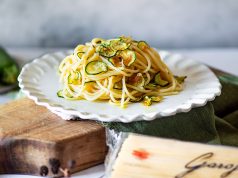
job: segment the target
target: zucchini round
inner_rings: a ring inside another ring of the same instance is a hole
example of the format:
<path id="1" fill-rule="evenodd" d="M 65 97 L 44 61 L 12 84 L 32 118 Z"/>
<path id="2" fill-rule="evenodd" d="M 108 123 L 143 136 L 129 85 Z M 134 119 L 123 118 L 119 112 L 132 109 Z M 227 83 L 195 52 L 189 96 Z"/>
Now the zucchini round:
<path id="1" fill-rule="evenodd" d="M 187 77 L 188 76 L 174 76 L 178 83 L 181 84 L 184 82 Z"/>
<path id="2" fill-rule="evenodd" d="M 89 75 L 95 75 L 99 74 L 103 72 L 107 72 L 108 71 L 108 67 L 107 64 L 101 61 L 92 61 L 88 63 L 85 68 L 85 72 Z"/>
<path id="3" fill-rule="evenodd" d="M 147 96 L 145 96 L 143 100 L 143 104 L 146 106 L 150 106 L 152 104 L 152 100 L 151 97 Z"/>
<path id="4" fill-rule="evenodd" d="M 63 96 L 63 90 L 59 90 L 57 93 L 57 96 L 61 98 L 65 98 Z"/>
<path id="5" fill-rule="evenodd" d="M 163 100 L 163 96 L 151 96 L 151 100 L 154 102 L 159 102 Z"/>
<path id="6" fill-rule="evenodd" d="M 149 46 L 145 41 L 139 41 L 137 45 L 137 47 L 143 51 L 144 50 L 150 47 Z"/>
<path id="7" fill-rule="evenodd" d="M 111 64 L 116 67 L 121 67 L 122 65 L 122 58 L 119 56 L 120 57 L 116 56 L 112 58 L 110 58 L 108 59 Z"/>
<path id="8" fill-rule="evenodd" d="M 145 106 L 149 106 L 152 105 L 152 102 L 159 102 L 163 100 L 163 96 L 145 96 L 143 102 L 143 103 Z"/>
<path id="9" fill-rule="evenodd" d="M 132 85 L 135 86 L 139 87 L 143 87 L 145 84 L 145 80 L 142 74 L 141 73 L 137 73 L 135 76 L 135 74 L 130 77 L 129 77 L 127 82 Z"/>
<path id="10" fill-rule="evenodd" d="M 111 43 L 111 41 L 110 40 L 106 40 L 102 42 L 101 42 L 100 46 L 107 47 L 109 47 Z"/>
<path id="11" fill-rule="evenodd" d="M 83 55 L 85 52 L 79 52 L 78 51 L 77 56 L 81 59 Z"/>
<path id="12" fill-rule="evenodd" d="M 124 42 L 127 43 L 131 43 L 132 42 L 132 38 L 130 37 L 120 36 L 119 39 Z"/>
<path id="13" fill-rule="evenodd" d="M 157 73 L 155 76 L 154 80 L 156 84 L 157 84 L 163 87 L 167 86 L 169 83 L 168 81 L 162 79 L 160 73 Z"/>
<path id="14" fill-rule="evenodd" d="M 147 89 L 154 90 L 158 88 L 158 85 L 154 83 L 149 83 L 144 87 Z"/>
<path id="15" fill-rule="evenodd" d="M 136 55 L 134 51 L 128 50 L 123 50 L 125 51 L 121 51 L 119 54 L 122 58 L 123 59 L 123 63 L 125 66 L 129 66 L 133 64 L 134 63 L 136 59 Z"/>
<path id="16" fill-rule="evenodd" d="M 68 77 L 68 84 L 72 84 L 76 81 L 80 79 L 81 75 L 82 74 L 78 71 L 73 71 Z"/>
<path id="17" fill-rule="evenodd" d="M 126 43 L 119 39 L 113 39 L 115 40 L 111 40 L 111 44 L 110 45 L 112 49 L 116 51 L 120 51 L 128 49 L 130 45 L 130 43 Z"/>
<path id="18" fill-rule="evenodd" d="M 104 57 L 109 58 L 110 58 L 116 55 L 117 51 L 113 50 L 110 46 L 106 47 L 104 46 L 100 46 L 99 49 L 99 54 Z"/>
<path id="19" fill-rule="evenodd" d="M 116 82 L 113 87 L 115 89 L 121 90 L 122 88 L 122 81 L 118 81 L 120 82 Z"/>

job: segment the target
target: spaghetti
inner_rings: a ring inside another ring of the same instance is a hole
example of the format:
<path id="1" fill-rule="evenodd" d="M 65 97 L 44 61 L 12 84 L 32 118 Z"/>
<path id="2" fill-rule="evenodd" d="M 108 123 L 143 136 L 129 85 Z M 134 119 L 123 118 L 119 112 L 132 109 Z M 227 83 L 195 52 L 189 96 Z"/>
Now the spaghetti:
<path id="1" fill-rule="evenodd" d="M 161 59 L 159 54 L 144 41 L 136 41 L 129 37 L 122 36 L 115 39 L 106 40 L 99 38 L 94 38 L 91 42 L 84 45 L 79 45 L 74 49 L 74 53 L 64 58 L 59 67 L 60 81 L 63 85 L 63 89 L 57 92 L 59 97 L 61 97 L 72 100 L 86 99 L 90 101 L 101 100 L 106 100 L 111 103 L 125 107 L 129 103 L 143 101 L 144 105 L 150 106 L 154 102 L 160 102 L 163 98 L 163 96 L 176 94 L 182 90 L 182 85 L 184 81 L 185 77 L 180 77 L 174 76 L 170 70 Z"/>

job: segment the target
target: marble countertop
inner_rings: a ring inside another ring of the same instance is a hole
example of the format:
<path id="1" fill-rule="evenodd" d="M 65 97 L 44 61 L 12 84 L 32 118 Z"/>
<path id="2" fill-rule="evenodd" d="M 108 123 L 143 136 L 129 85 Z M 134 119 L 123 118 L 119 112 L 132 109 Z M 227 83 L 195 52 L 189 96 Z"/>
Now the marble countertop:
<path id="1" fill-rule="evenodd" d="M 201 62 L 213 67 L 238 76 L 238 48 L 217 48 L 213 49 L 185 49 L 173 50 L 175 49 L 168 50 L 175 53 L 179 53 L 185 56 Z M 68 50 L 64 48 L 8 48 L 7 50 L 12 56 L 16 57 L 20 65 L 21 66 L 30 61 L 36 57 L 46 53 L 55 51 Z M 80 172 L 73 175 L 72 177 L 77 178 L 99 178 L 103 175 L 104 169 L 104 165 L 100 165 Z M 28 178 L 32 178 L 36 176 L 5 175 L 0 175 L 0 178 L 25 178 L 30 177 Z M 12 95 L 6 94 L 8 95 L 0 95 L 0 103 L 4 103 L 12 99 Z"/>

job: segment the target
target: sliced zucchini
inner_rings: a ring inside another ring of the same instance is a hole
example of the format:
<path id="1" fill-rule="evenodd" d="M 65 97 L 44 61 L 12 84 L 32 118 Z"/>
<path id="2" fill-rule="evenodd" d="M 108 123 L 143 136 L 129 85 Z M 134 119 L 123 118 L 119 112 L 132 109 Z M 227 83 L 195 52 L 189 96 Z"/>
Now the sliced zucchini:
<path id="1" fill-rule="evenodd" d="M 113 50 L 117 51 L 121 50 L 120 51 L 128 49 L 130 45 L 130 43 L 126 43 L 119 39 L 113 39 L 115 40 L 111 40 L 111 42 L 110 46 Z"/>
<path id="2" fill-rule="evenodd" d="M 188 76 L 174 76 L 178 83 L 181 84 L 184 82 L 187 77 Z"/>
<path id="3" fill-rule="evenodd" d="M 125 66 L 129 66 L 133 64 L 134 63 L 136 59 L 136 55 L 134 51 L 128 50 L 123 50 L 125 51 L 121 51 L 119 54 L 122 58 L 123 59 L 123 63 Z"/>
<path id="4" fill-rule="evenodd" d="M 86 81 L 85 84 L 89 84 L 96 83 L 96 82 L 92 80 L 90 81 Z"/>
<path id="5" fill-rule="evenodd" d="M 73 96 L 66 90 L 65 92 L 65 96 L 69 98 L 73 98 Z"/>
<path id="6" fill-rule="evenodd" d="M 137 45 L 137 47 L 143 51 L 144 50 L 150 47 L 149 46 L 145 41 L 139 41 Z"/>
<path id="7" fill-rule="evenodd" d="M 81 59 L 83 55 L 85 52 L 79 52 L 78 51 L 77 56 Z"/>
<path id="8" fill-rule="evenodd" d="M 61 98 L 64 98 L 63 91 L 64 90 L 60 90 L 57 92 L 57 96 Z M 66 89 L 65 94 L 65 96 L 69 98 L 73 98 L 73 96 L 69 94 L 69 93 Z"/>
<path id="9" fill-rule="evenodd" d="M 104 47 L 109 47 L 111 44 L 111 40 L 106 40 L 102 42 L 101 43 L 100 45 Z"/>
<path id="10" fill-rule="evenodd" d="M 167 81 L 162 79 L 160 73 L 157 73 L 155 76 L 154 80 L 156 84 L 157 84 L 163 87 L 168 85 L 170 83 Z"/>
<path id="11" fill-rule="evenodd" d="M 130 37 L 120 36 L 122 37 L 119 37 L 120 40 L 126 43 L 131 43 L 132 42 L 132 38 Z"/>
<path id="12" fill-rule="evenodd" d="M 95 86 L 96 82 L 94 81 L 87 81 L 89 82 L 85 82 L 84 86 L 84 90 L 85 89 L 90 92 L 93 92 L 94 88 L 95 90 Z"/>
<path id="13" fill-rule="evenodd" d="M 116 55 L 117 51 L 113 50 L 110 46 L 106 47 L 104 46 L 100 46 L 98 50 L 99 50 L 99 54 L 104 57 L 109 58 L 110 58 Z"/>
<path id="14" fill-rule="evenodd" d="M 63 90 L 59 90 L 57 93 L 57 96 L 63 98 L 64 98 L 63 95 Z"/>
<path id="15" fill-rule="evenodd" d="M 68 84 L 72 84 L 74 80 L 74 77 L 72 77 L 72 74 L 69 74 L 67 80 L 68 78 Z"/>
<path id="16" fill-rule="evenodd" d="M 105 41 L 101 39 L 98 39 L 94 42 L 98 45 L 99 45 L 103 43 Z"/>
<path id="17" fill-rule="evenodd" d="M 108 59 L 111 64 L 116 67 L 121 67 L 122 65 L 122 57 L 118 56 L 114 56 L 116 57 L 110 58 Z"/>
<path id="18" fill-rule="evenodd" d="M 116 82 L 113 87 L 115 89 L 121 90 L 122 88 L 122 81 L 118 81 L 120 82 Z"/>
<path id="19" fill-rule="evenodd" d="M 95 75 L 99 74 L 103 72 L 107 72 L 108 71 L 108 67 L 107 64 L 101 61 L 92 61 L 88 63 L 85 68 L 85 72 L 89 75 Z"/>
<path id="20" fill-rule="evenodd" d="M 146 106 L 148 106 L 152 105 L 152 102 L 159 102 L 163 100 L 163 97 L 161 96 L 145 96 L 143 102 L 143 104 Z"/>
<path id="21" fill-rule="evenodd" d="M 152 100 L 151 97 L 147 96 L 145 96 L 143 100 L 143 104 L 146 106 L 150 106 L 152 104 Z"/>
<path id="22" fill-rule="evenodd" d="M 88 81 L 84 83 L 84 86 L 88 87 L 86 86 L 91 86 L 97 83 L 94 81 Z"/>
<path id="23" fill-rule="evenodd" d="M 139 74 L 133 75 L 132 76 L 128 78 L 128 83 L 134 86 L 141 87 L 143 87 L 145 84 L 145 80 L 142 74 L 141 73 L 137 73 Z"/>
<path id="24" fill-rule="evenodd" d="M 154 83 L 149 83 L 144 87 L 147 89 L 154 90 L 158 88 L 158 85 Z"/>
<path id="25" fill-rule="evenodd" d="M 81 73 L 78 71 L 73 71 L 68 77 L 68 82 L 69 84 L 73 84 L 74 82 L 79 80 L 81 76 Z"/>
<path id="26" fill-rule="evenodd" d="M 151 100 L 154 102 L 159 102 L 163 100 L 163 96 L 151 96 Z"/>

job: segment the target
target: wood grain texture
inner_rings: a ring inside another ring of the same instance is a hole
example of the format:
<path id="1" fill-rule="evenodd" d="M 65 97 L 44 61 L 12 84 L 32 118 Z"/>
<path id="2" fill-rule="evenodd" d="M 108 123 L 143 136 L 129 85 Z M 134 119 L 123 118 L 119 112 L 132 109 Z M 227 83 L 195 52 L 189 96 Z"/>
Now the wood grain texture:
<path id="1" fill-rule="evenodd" d="M 29 99 L 21 99 L 1 106 L 0 107 L 0 173 L 12 173 L 25 174 L 40 175 L 40 166 L 45 165 L 50 169 L 49 160 L 51 158 L 55 158 L 59 160 L 62 168 L 66 168 L 68 161 L 75 160 L 76 164 L 72 170 L 74 172 L 84 169 L 103 162 L 106 154 L 107 148 L 105 142 L 105 129 L 94 121 L 65 121 L 49 111 L 45 107 L 39 106 Z M 51 170 L 48 176 L 52 176 Z"/>

